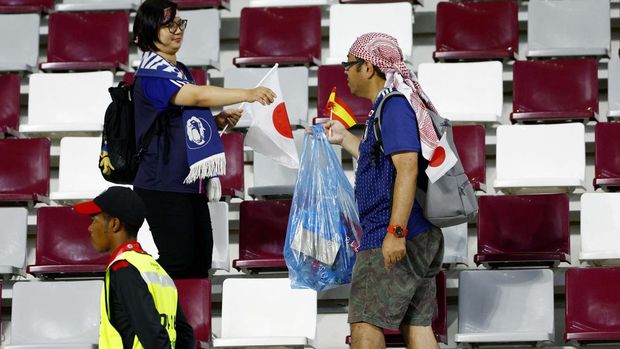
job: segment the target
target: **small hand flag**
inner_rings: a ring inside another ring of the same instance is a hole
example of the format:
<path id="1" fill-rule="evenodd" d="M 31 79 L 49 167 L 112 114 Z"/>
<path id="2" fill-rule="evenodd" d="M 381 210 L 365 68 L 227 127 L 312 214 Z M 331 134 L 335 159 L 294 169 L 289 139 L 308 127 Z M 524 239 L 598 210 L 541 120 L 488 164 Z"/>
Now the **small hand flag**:
<path id="1" fill-rule="evenodd" d="M 327 104 L 325 108 L 325 114 L 330 115 L 330 119 L 336 120 L 342 123 L 347 129 L 356 124 L 356 120 L 352 111 L 341 99 L 336 96 L 336 87 L 333 87 L 330 94 Z"/>

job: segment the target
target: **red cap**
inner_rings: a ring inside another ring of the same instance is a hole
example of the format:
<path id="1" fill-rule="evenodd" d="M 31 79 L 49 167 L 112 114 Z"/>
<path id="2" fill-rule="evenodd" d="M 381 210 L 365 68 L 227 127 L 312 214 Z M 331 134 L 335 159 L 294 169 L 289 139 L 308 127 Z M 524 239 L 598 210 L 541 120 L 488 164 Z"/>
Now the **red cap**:
<path id="1" fill-rule="evenodd" d="M 75 211 L 80 214 L 89 215 L 95 215 L 104 211 L 93 201 L 85 201 L 87 202 L 80 203 L 73 206 Z"/>

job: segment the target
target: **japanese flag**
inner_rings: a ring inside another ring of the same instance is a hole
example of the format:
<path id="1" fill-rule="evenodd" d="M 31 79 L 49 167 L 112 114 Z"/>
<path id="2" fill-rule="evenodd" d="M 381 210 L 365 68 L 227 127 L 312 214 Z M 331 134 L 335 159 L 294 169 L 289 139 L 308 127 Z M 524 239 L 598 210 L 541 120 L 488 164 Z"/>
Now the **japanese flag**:
<path id="1" fill-rule="evenodd" d="M 443 176 L 443 175 L 455 165 L 457 161 L 457 157 L 455 155 L 452 151 L 448 143 L 447 138 L 445 132 L 440 140 L 438 145 L 435 149 L 427 167 L 426 173 L 431 183 L 433 183 Z"/>
<path id="2" fill-rule="evenodd" d="M 244 113 L 247 113 L 251 120 L 251 123 L 245 138 L 245 143 L 256 151 L 272 159 L 276 162 L 284 166 L 291 168 L 299 168 L 299 158 L 295 144 L 285 104 L 282 96 L 277 67 L 277 63 L 265 76 L 258 85 L 266 87 L 272 90 L 277 96 L 272 104 L 264 106 L 257 102 L 244 105 Z"/>

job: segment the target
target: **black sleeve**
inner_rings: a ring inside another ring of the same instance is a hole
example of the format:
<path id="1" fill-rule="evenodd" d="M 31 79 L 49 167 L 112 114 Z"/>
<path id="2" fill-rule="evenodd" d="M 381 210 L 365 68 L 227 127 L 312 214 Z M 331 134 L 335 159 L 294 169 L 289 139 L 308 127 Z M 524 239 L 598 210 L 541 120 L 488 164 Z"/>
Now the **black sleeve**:
<path id="1" fill-rule="evenodd" d="M 176 333 L 177 337 L 175 349 L 193 349 L 196 347 L 194 333 L 193 329 L 187 321 L 183 311 L 179 302 L 177 305 L 176 328 Z"/>
<path id="2" fill-rule="evenodd" d="M 129 266 L 120 268 L 116 271 L 110 271 L 110 286 L 114 291 L 118 297 L 118 301 L 124 309 L 129 321 L 137 336 L 140 342 L 145 349 L 166 349 L 171 348 L 169 337 L 166 330 L 161 324 L 160 317 L 146 284 L 135 267 Z"/>

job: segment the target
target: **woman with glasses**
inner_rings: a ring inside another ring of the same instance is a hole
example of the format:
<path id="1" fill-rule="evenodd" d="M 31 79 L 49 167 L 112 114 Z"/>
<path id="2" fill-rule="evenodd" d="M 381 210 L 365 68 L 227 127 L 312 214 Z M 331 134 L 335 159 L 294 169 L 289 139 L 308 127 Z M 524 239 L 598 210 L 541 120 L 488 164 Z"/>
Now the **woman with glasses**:
<path id="1" fill-rule="evenodd" d="M 176 54 L 181 47 L 188 21 L 177 16 L 177 4 L 168 0 L 145 0 L 138 9 L 134 23 L 134 41 L 143 53 L 140 64 L 135 76 L 134 93 L 136 145 L 145 144 L 134 183 L 134 189 L 145 202 L 147 213 L 146 217 L 159 252 L 159 262 L 173 278 L 194 277 L 207 277 L 211 264 L 213 243 L 211 223 L 208 206 L 208 200 L 218 201 L 222 192 L 218 176 L 224 174 L 226 167 L 223 146 L 218 134 L 218 129 L 235 126 L 241 115 L 241 109 L 226 110 L 213 117 L 209 108 L 223 106 L 242 102 L 270 104 L 276 96 L 269 88 L 259 87 L 252 89 L 229 89 L 213 86 L 199 86 L 194 83 L 188 68 L 176 60 Z"/>

